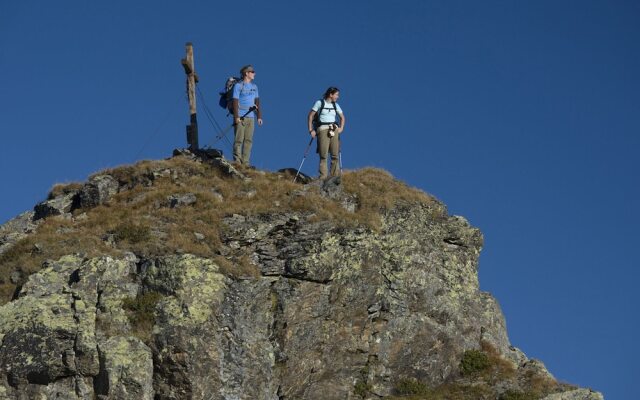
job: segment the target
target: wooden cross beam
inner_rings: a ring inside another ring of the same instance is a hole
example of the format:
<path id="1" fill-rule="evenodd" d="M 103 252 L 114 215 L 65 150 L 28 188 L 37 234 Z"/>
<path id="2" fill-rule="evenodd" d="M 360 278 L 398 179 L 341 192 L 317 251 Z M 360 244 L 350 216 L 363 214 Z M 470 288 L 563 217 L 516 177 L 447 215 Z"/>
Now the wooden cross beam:
<path id="1" fill-rule="evenodd" d="M 197 151 L 199 147 L 198 144 L 198 132 L 196 110 L 196 99 L 195 86 L 198 81 L 198 77 L 195 72 L 193 50 L 193 45 L 189 41 L 186 45 L 186 58 L 181 59 L 181 63 L 187 76 L 186 82 L 186 86 L 189 103 L 190 121 L 190 125 L 186 126 L 187 140 L 190 151 Z"/>

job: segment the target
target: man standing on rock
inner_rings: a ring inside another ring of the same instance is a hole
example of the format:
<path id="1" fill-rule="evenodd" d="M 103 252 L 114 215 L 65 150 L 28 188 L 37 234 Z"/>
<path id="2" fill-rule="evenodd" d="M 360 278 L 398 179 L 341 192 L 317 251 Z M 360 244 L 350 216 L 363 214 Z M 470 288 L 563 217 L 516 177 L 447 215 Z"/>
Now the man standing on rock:
<path id="1" fill-rule="evenodd" d="M 257 111 L 257 121 L 258 125 L 262 126 L 262 118 L 259 98 L 258 87 L 253 81 L 255 78 L 255 71 L 252 65 L 246 65 L 240 69 L 242 80 L 234 85 L 232 98 L 233 100 L 234 132 L 235 136 L 233 150 L 233 157 L 235 162 L 247 166 L 251 165 L 249 163 L 254 131 L 254 120 Z"/>

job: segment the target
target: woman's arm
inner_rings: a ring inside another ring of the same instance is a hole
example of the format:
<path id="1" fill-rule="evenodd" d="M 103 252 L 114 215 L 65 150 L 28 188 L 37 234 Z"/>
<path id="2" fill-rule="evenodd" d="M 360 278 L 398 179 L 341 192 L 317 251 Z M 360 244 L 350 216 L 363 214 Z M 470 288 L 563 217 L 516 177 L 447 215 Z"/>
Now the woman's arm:
<path id="1" fill-rule="evenodd" d="M 316 133 L 313 126 L 313 120 L 316 113 L 316 111 L 312 110 L 311 109 L 308 115 L 308 128 L 309 132 L 312 137 L 315 137 Z"/>
<path id="2" fill-rule="evenodd" d="M 346 119 L 344 113 L 340 113 L 340 124 L 338 128 L 339 133 L 343 131 L 345 127 L 346 121 Z"/>

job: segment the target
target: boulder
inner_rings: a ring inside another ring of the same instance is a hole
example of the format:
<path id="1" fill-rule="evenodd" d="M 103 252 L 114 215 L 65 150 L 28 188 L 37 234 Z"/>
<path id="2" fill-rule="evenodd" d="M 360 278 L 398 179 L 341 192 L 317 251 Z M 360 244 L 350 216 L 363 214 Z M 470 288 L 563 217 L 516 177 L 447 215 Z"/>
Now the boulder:
<path id="1" fill-rule="evenodd" d="M 36 229 L 41 220 L 34 220 L 35 211 L 27 211 L 1 225 L 0 226 L 0 254 L 4 253 L 7 250 L 15 243 L 28 235 Z"/>
<path id="2" fill-rule="evenodd" d="M 247 176 L 241 172 L 230 162 L 223 158 L 215 158 L 208 161 L 208 162 L 222 172 L 226 176 L 238 179 L 245 180 L 247 179 Z"/>
<path id="3" fill-rule="evenodd" d="M 33 219 L 36 221 L 53 215 L 61 215 L 70 213 L 76 204 L 78 196 L 78 192 L 73 192 L 40 203 L 35 206 Z"/>
<path id="4" fill-rule="evenodd" d="M 301 172 L 298 172 L 298 170 L 294 168 L 285 168 L 278 170 L 278 172 L 287 175 L 293 182 L 294 178 L 297 183 L 306 184 L 310 183 L 314 180 L 313 179 L 312 177 Z"/>
<path id="5" fill-rule="evenodd" d="M 0 308 L 0 393 L 4 391 L 6 398 L 55 398 L 94 398 L 94 381 L 105 367 L 99 356 L 99 346 L 104 342 L 104 348 L 113 348 L 103 330 L 106 326 L 98 327 L 97 321 L 107 319 L 109 332 L 129 332 L 129 323 L 122 306 L 123 299 L 137 295 L 137 286 L 128 279 L 129 273 L 136 270 L 132 260 L 115 260 L 108 257 L 85 260 L 76 256 L 67 256 L 50 263 L 41 271 L 30 276 L 20 292 L 18 298 Z M 121 379 L 120 383 L 116 382 L 109 387 L 116 393 L 123 393 L 119 387 L 124 384 L 126 393 L 129 380 Z M 138 346 L 133 343 L 127 351 L 133 356 Z M 134 396 L 116 398 L 144 398 Z"/>
<path id="6" fill-rule="evenodd" d="M 152 351 L 141 341 L 134 337 L 115 336 L 108 339 L 99 345 L 101 371 L 94 381 L 95 393 L 98 398 L 121 399 L 152 400 L 154 396 L 153 383 L 153 370 Z"/>
<path id="7" fill-rule="evenodd" d="M 84 185 L 79 194 L 79 203 L 82 208 L 92 208 L 106 203 L 110 197 L 118 193 L 119 185 L 117 181 L 110 175 L 98 175 L 91 178 L 88 183 Z"/>
<path id="8" fill-rule="evenodd" d="M 197 197 L 192 193 L 188 193 L 184 194 L 176 194 L 166 197 L 170 208 L 182 207 L 192 205 L 197 202 Z"/>

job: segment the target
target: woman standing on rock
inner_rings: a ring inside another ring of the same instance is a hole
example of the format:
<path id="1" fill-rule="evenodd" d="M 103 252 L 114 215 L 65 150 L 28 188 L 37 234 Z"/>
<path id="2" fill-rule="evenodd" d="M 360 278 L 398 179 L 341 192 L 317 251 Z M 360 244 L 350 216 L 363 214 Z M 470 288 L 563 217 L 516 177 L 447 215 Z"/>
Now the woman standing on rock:
<path id="1" fill-rule="evenodd" d="M 340 149 L 340 143 L 339 138 L 345 126 L 345 116 L 337 102 L 340 93 L 338 88 L 334 87 L 329 87 L 322 98 L 316 101 L 313 106 L 308 115 L 308 127 L 310 135 L 314 138 L 317 136 L 318 140 L 317 149 L 320 159 L 319 172 L 319 179 L 327 179 L 327 157 L 330 152 L 331 156 L 331 176 L 337 176 L 340 172 L 338 164 L 338 156 Z"/>

